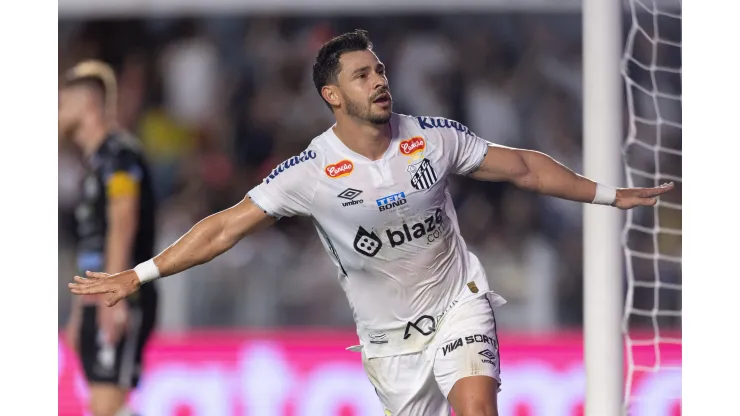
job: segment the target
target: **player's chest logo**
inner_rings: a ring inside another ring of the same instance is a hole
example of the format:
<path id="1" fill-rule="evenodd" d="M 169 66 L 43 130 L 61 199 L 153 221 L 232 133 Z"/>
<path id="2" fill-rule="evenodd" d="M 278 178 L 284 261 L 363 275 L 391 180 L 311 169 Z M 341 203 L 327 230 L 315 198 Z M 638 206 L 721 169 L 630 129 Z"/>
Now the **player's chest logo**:
<path id="1" fill-rule="evenodd" d="M 346 207 L 358 205 L 362 205 L 365 201 L 361 198 L 358 198 L 364 191 L 352 188 L 348 188 L 343 191 L 336 196 L 342 201 L 341 206 Z"/>
<path id="2" fill-rule="evenodd" d="M 424 190 L 428 189 L 437 182 L 438 176 L 429 159 L 425 158 L 419 162 L 409 165 L 407 171 L 411 176 L 411 183 L 412 187 L 418 190 Z"/>
<path id="3" fill-rule="evenodd" d="M 415 136 L 407 140 L 400 142 L 399 146 L 399 150 L 402 155 L 412 157 L 416 155 L 423 155 L 424 151 L 426 148 L 426 143 L 423 137 L 419 136 Z"/>

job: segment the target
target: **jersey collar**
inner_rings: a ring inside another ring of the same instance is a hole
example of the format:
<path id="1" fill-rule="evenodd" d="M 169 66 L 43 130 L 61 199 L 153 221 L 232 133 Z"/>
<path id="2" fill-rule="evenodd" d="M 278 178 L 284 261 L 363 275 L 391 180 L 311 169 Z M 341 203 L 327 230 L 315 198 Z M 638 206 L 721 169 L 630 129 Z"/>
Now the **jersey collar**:
<path id="1" fill-rule="evenodd" d="M 391 139 L 388 147 L 379 160 L 373 161 L 366 157 L 355 152 L 346 146 L 338 137 L 334 132 L 334 128 L 336 123 L 327 130 L 328 137 L 333 145 L 342 152 L 352 156 L 353 158 L 363 160 L 371 163 L 386 159 L 394 155 L 398 147 L 394 145 L 394 144 L 398 136 L 399 127 L 398 116 L 396 113 L 392 113 L 390 121 L 389 120 L 391 131 Z"/>

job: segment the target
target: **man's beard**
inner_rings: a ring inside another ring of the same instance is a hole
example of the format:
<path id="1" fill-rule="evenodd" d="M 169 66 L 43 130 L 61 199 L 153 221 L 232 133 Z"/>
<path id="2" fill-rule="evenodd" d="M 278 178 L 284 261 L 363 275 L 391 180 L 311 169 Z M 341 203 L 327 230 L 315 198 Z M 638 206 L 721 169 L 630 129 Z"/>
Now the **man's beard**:
<path id="1" fill-rule="evenodd" d="M 376 114 L 371 111 L 371 102 L 365 109 L 359 104 L 351 100 L 350 98 L 343 94 L 346 105 L 346 111 L 349 116 L 361 119 L 375 125 L 382 125 L 388 123 L 390 120 L 392 112 L 389 111 L 387 114 Z"/>

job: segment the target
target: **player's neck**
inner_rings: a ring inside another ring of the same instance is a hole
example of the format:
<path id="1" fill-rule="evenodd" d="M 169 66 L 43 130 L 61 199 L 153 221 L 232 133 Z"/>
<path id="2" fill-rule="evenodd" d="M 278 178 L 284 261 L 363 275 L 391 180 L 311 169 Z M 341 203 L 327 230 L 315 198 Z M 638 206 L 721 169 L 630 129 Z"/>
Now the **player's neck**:
<path id="1" fill-rule="evenodd" d="M 88 123 L 83 123 L 78 129 L 75 139 L 76 142 L 81 149 L 85 157 L 88 158 L 92 156 L 101 146 L 112 129 L 107 123 L 101 122 L 90 122 Z"/>
<path id="2" fill-rule="evenodd" d="M 337 123 L 333 128 L 334 133 L 345 146 L 354 152 L 367 158 L 374 161 L 379 159 L 383 156 L 390 145 L 392 134 L 390 122 L 381 125 L 377 125 L 353 120 L 344 118 L 346 119 L 337 119 Z"/>

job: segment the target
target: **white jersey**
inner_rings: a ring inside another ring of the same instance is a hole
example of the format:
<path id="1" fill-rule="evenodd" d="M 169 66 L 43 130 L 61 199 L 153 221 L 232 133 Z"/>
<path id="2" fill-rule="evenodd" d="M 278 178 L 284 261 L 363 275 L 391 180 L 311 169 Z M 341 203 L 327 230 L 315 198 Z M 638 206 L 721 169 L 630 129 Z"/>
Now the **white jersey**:
<path id="1" fill-rule="evenodd" d="M 248 194 L 253 202 L 273 217 L 311 216 L 323 244 L 339 271 L 339 279 L 352 308 L 359 338 L 366 354 L 369 358 L 418 352 L 428 344 L 446 312 L 465 301 L 489 293 L 487 280 L 479 260 L 468 251 L 459 231 L 456 214 L 448 189 L 448 175 L 453 174 L 465 175 L 477 169 L 486 154 L 489 144 L 460 123 L 442 118 L 420 117 L 393 114 L 390 122 L 392 130 L 391 144 L 381 159 L 373 161 L 352 151 L 341 142 L 331 128 L 314 139 L 305 151 L 281 164 Z M 494 296 L 494 303 L 503 303 L 503 299 Z"/>

